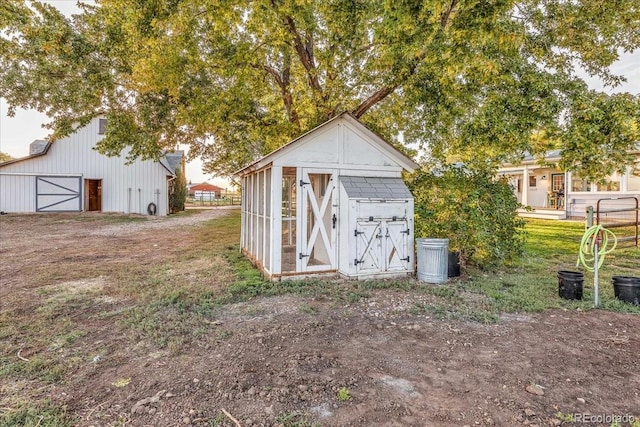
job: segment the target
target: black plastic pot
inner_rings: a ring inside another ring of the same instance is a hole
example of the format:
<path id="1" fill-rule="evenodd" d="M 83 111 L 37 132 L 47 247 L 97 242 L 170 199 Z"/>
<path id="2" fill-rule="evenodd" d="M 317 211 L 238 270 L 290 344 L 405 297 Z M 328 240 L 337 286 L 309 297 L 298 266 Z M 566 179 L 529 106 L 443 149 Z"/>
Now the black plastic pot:
<path id="1" fill-rule="evenodd" d="M 461 272 L 460 267 L 460 256 L 459 252 L 448 252 L 448 277 L 456 277 L 460 276 Z"/>
<path id="2" fill-rule="evenodd" d="M 578 272 L 562 270 L 558 272 L 559 297 L 570 300 L 581 300 L 583 295 L 583 287 L 584 277 L 583 273 Z"/>
<path id="3" fill-rule="evenodd" d="M 640 305 L 640 277 L 622 276 L 613 276 L 612 281 L 615 297 L 620 300 L 637 305 Z"/>

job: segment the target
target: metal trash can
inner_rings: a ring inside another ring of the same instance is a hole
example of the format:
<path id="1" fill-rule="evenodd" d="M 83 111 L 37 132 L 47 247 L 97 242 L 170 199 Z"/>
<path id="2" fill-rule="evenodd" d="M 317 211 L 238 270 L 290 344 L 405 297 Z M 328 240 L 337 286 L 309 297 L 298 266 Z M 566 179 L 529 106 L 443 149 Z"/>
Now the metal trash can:
<path id="1" fill-rule="evenodd" d="M 417 277 L 419 281 L 435 284 L 446 283 L 448 278 L 448 247 L 449 239 L 423 238 L 417 238 Z"/>

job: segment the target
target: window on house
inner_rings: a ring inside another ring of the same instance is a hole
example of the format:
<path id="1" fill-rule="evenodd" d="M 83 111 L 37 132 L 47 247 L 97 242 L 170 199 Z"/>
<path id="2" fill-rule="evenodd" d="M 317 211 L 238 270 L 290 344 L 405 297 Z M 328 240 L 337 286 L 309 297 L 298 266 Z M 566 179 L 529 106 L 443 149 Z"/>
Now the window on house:
<path id="1" fill-rule="evenodd" d="M 99 119 L 99 128 L 98 133 L 99 135 L 103 135 L 106 133 L 107 119 Z"/>
<path id="2" fill-rule="evenodd" d="M 536 187 L 537 183 L 537 177 L 534 175 L 530 175 L 529 178 L 529 187 Z"/>
<path id="3" fill-rule="evenodd" d="M 597 184 L 597 191 L 606 192 L 613 192 L 620 191 L 621 176 L 615 174 L 605 180 L 605 182 Z"/>
<path id="4" fill-rule="evenodd" d="M 572 192 L 590 192 L 591 190 L 591 183 L 588 179 L 584 179 L 575 174 L 574 175 L 573 173 L 571 186 Z"/>
<path id="5" fill-rule="evenodd" d="M 640 191 L 640 164 L 638 164 L 635 169 L 632 169 L 629 174 L 627 184 L 627 190 L 630 191 Z"/>

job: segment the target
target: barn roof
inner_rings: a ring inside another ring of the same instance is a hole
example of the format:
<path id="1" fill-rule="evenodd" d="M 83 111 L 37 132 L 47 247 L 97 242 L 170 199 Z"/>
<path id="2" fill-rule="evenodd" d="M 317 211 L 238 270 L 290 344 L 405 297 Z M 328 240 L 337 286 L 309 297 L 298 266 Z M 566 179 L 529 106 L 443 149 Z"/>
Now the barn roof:
<path id="1" fill-rule="evenodd" d="M 51 143 L 44 140 L 34 140 L 30 145 L 30 154 L 27 156 L 15 159 L 9 160 L 5 162 L 0 162 L 0 167 L 37 157 L 47 154 L 48 151 L 51 145 Z"/>
<path id="2" fill-rule="evenodd" d="M 180 164 L 182 160 L 184 153 L 182 150 L 178 150 L 178 151 L 166 153 L 159 161 L 173 176 L 177 168 Z"/>
<path id="3" fill-rule="evenodd" d="M 213 191 L 220 191 L 224 190 L 220 187 L 214 185 L 207 182 L 205 182 L 201 183 L 191 184 L 187 186 L 189 190 L 193 190 L 194 191 L 198 190 Z"/>
<path id="4" fill-rule="evenodd" d="M 420 166 L 407 156 L 370 129 L 357 118 L 349 112 L 345 112 L 336 116 L 268 154 L 237 171 L 232 175 L 237 176 L 241 176 L 264 167 L 271 163 L 274 159 L 281 155 L 294 149 L 307 136 L 320 130 L 341 119 L 345 120 L 368 136 L 368 140 L 407 171 L 412 172 Z"/>
<path id="5" fill-rule="evenodd" d="M 4 162 L 0 162 L 0 168 L 12 164 L 25 161 L 34 158 L 48 154 L 50 148 L 53 143 L 42 140 L 34 140 L 30 145 L 30 154 L 27 156 L 11 160 Z M 165 153 L 165 155 L 159 159 L 159 163 L 173 176 L 175 176 L 175 171 L 182 160 L 184 152 L 180 150 L 170 153 Z"/>

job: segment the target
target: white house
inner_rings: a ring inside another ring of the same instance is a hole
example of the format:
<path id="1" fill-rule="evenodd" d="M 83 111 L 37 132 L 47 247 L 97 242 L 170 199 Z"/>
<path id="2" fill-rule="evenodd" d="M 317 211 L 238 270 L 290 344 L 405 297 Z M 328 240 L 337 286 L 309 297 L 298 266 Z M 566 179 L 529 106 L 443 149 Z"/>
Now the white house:
<path id="1" fill-rule="evenodd" d="M 168 215 L 168 190 L 170 181 L 175 179 L 175 168 L 181 163 L 182 153 L 178 152 L 166 155 L 159 161 L 137 159 L 130 164 L 126 164 L 126 151 L 119 157 L 108 157 L 94 150 L 95 144 L 103 138 L 106 127 L 106 118 L 96 118 L 87 125 L 69 136 L 53 142 L 37 140 L 31 144 L 29 156 L 0 164 L 0 212 L 61 212 L 94 211 Z"/>
<path id="2" fill-rule="evenodd" d="M 507 177 L 511 183 L 519 202 L 531 209 L 521 211 L 521 216 L 562 219 L 569 217 L 584 218 L 587 206 L 597 207 L 599 201 L 603 210 L 609 210 L 624 209 L 635 206 L 636 198 L 640 198 L 640 153 L 637 153 L 637 167 L 628 169 L 625 174 L 609 176 L 605 183 L 599 184 L 593 183 L 581 177 L 574 173 L 561 170 L 554 166 L 560 159 L 560 150 L 548 152 L 545 158 L 545 165 L 541 165 L 538 161 L 531 156 L 526 156 L 520 164 L 506 164 L 498 171 L 499 175 Z"/>
<path id="3" fill-rule="evenodd" d="M 293 276 L 324 275 L 339 275 L 359 278 L 405 276 L 414 272 L 413 197 L 400 177 L 403 170 L 411 172 L 419 166 L 366 127 L 352 115 L 343 113 L 235 173 L 242 183 L 242 219 L 241 242 L 242 251 L 272 280 Z"/>

